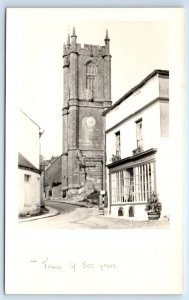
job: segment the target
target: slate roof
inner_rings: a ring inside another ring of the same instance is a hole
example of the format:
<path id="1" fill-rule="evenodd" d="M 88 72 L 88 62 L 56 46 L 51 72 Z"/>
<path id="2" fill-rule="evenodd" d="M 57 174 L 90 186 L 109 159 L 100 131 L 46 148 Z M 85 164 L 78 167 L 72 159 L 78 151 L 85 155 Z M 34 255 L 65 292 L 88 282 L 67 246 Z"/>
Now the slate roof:
<path id="1" fill-rule="evenodd" d="M 44 174 L 45 180 L 45 184 L 50 186 L 51 185 L 55 182 L 55 183 L 59 183 L 62 182 L 62 155 L 59 156 L 59 157 L 55 159 L 51 165 L 49 166 L 48 167 L 44 172 L 45 176 Z"/>
<path id="2" fill-rule="evenodd" d="M 40 170 L 38 169 L 31 163 L 20 153 L 18 153 L 18 167 L 22 169 L 29 170 L 34 172 L 40 174 Z"/>

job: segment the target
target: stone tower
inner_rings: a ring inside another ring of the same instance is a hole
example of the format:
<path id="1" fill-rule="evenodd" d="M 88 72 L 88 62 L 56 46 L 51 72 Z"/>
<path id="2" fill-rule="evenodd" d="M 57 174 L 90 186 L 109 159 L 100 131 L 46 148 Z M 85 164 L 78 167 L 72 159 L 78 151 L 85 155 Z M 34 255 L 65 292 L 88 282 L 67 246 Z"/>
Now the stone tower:
<path id="1" fill-rule="evenodd" d="M 63 115 L 63 157 L 62 161 L 63 165 L 62 183 L 63 197 L 68 193 L 78 193 L 80 188 L 86 185 L 87 182 L 92 182 L 96 190 L 100 190 L 104 188 L 104 179 L 105 133 L 105 118 L 102 114 L 104 110 L 111 106 L 111 56 L 109 50 L 110 40 L 108 36 L 108 31 L 106 31 L 105 42 L 104 46 L 84 44 L 84 47 L 77 43 L 77 37 L 75 31 L 75 27 L 70 39 L 69 34 L 67 44 L 64 44 L 63 57 L 64 62 L 63 66 L 64 72 L 64 92 Z"/>

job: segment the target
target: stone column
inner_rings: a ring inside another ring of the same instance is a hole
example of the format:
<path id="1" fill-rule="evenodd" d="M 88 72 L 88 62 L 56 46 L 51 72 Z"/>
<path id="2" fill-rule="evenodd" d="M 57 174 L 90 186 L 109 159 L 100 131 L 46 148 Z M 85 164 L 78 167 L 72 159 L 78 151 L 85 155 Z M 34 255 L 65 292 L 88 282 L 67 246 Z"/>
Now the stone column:
<path id="1" fill-rule="evenodd" d="M 65 194 L 68 188 L 68 112 L 69 92 L 69 57 L 67 53 L 65 54 L 67 55 L 63 55 L 64 63 L 63 67 L 64 69 L 64 101 L 62 113 L 63 121 L 63 143 L 62 147 L 63 151 L 62 162 L 62 196 L 65 196 Z"/>
<path id="2" fill-rule="evenodd" d="M 63 196 L 65 193 L 68 189 L 68 110 L 67 108 L 63 108 L 63 147 L 62 164 L 62 184 Z"/>
<path id="3" fill-rule="evenodd" d="M 106 55 L 104 58 L 104 97 L 106 101 L 111 101 L 111 55 Z"/>
<path id="4" fill-rule="evenodd" d="M 79 142 L 79 114 L 78 91 L 78 53 L 76 52 L 75 46 L 70 53 L 70 66 L 69 81 L 70 91 L 69 104 L 68 127 L 68 183 L 69 193 L 74 193 L 80 186 L 80 175 L 78 155 L 77 151 Z"/>

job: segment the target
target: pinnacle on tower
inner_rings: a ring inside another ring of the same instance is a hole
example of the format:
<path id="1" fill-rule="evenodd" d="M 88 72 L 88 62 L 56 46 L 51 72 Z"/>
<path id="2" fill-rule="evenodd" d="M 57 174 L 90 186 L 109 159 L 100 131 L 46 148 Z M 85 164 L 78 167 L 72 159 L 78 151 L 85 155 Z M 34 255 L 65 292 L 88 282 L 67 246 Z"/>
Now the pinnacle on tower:
<path id="1" fill-rule="evenodd" d="M 93 53 L 93 48 L 91 44 L 90 52 L 90 56 L 93 57 L 94 56 Z"/>
<path id="2" fill-rule="evenodd" d="M 70 34 L 68 34 L 67 45 L 70 45 Z"/>
<path id="3" fill-rule="evenodd" d="M 109 41 L 110 41 L 108 34 L 108 30 L 106 28 L 106 33 L 105 40 L 104 38 L 105 43 Z"/>
<path id="4" fill-rule="evenodd" d="M 76 41 L 77 37 L 75 31 L 75 27 L 73 27 L 73 31 L 71 37 L 71 42 L 72 48 L 75 52 L 76 48 Z"/>
<path id="5" fill-rule="evenodd" d="M 63 47 L 63 53 L 65 53 L 66 49 L 66 44 L 64 42 Z"/>
<path id="6" fill-rule="evenodd" d="M 73 27 L 73 31 L 71 37 L 77 37 L 75 31 L 75 27 Z"/>

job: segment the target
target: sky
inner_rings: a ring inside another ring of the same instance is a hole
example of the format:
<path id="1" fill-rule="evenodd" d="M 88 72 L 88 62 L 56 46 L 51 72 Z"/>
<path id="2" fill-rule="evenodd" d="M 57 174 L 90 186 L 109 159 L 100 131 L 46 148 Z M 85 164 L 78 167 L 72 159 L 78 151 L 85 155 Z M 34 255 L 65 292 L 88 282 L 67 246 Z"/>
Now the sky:
<path id="1" fill-rule="evenodd" d="M 17 102 L 19 107 L 35 121 L 44 132 L 41 138 L 41 154 L 47 159 L 54 155 L 61 155 L 62 151 L 62 118 L 63 96 L 63 45 L 67 40 L 68 33 L 72 33 L 73 26 L 76 28 L 77 43 L 85 44 L 104 45 L 104 41 L 106 29 L 108 29 L 110 41 L 110 52 L 112 56 L 111 71 L 112 102 L 116 101 L 124 94 L 143 79 L 155 69 L 169 69 L 169 28 L 168 23 L 164 20 L 148 16 L 144 17 L 142 13 L 130 19 L 130 14 L 107 14 L 105 16 L 103 11 L 90 14 L 88 11 L 77 10 L 53 9 L 14 9 L 8 12 L 7 25 L 7 59 L 8 63 L 7 74 L 7 86 L 13 101 Z"/>

